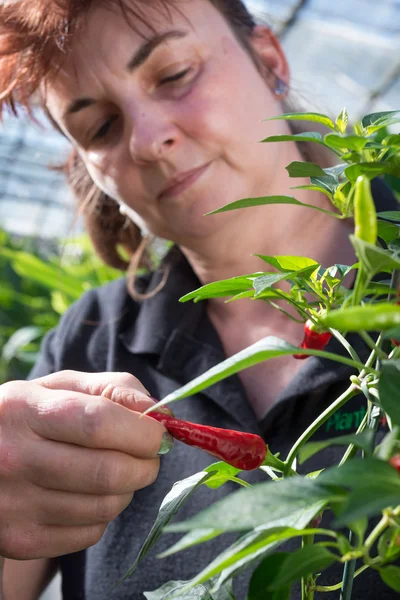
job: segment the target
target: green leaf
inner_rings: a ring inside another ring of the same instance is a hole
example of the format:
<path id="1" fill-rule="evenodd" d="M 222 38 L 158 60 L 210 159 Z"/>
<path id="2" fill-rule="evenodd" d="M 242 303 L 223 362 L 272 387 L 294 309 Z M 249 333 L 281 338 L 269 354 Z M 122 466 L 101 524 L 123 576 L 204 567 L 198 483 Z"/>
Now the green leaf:
<path id="1" fill-rule="evenodd" d="M 318 268 L 320 265 L 313 259 L 307 257 L 299 256 L 270 256 L 254 254 L 268 264 L 274 267 L 281 272 L 289 272 L 300 271 L 309 267 L 313 267 Z"/>
<path id="2" fill-rule="evenodd" d="M 369 296 L 372 295 L 380 295 L 378 296 L 386 295 L 386 298 L 390 292 L 392 294 L 397 294 L 397 290 L 393 289 L 395 288 L 389 288 L 391 287 L 387 284 L 379 283 L 372 282 L 365 291 L 365 294 Z"/>
<path id="3" fill-rule="evenodd" d="M 382 567 L 379 571 L 380 575 L 385 584 L 397 592 L 400 592 L 400 567 L 392 565 L 388 565 L 390 566 Z"/>
<path id="4" fill-rule="evenodd" d="M 287 515 L 271 524 L 262 526 L 254 531 L 247 532 L 226 549 L 199 573 L 189 584 L 193 586 L 219 574 L 219 578 L 213 589 L 217 589 L 228 580 L 246 570 L 262 557 L 272 553 L 285 540 L 302 535 L 304 528 L 324 507 L 327 502 L 318 502 L 292 514 Z"/>
<path id="5" fill-rule="evenodd" d="M 170 581 L 157 590 L 150 592 L 143 592 L 146 599 L 149 600 L 168 600 L 176 598 L 183 600 L 236 600 L 232 590 L 232 584 L 230 582 L 216 593 L 211 592 L 212 582 L 207 582 L 188 590 L 184 590 L 187 586 L 188 581 Z"/>
<path id="6" fill-rule="evenodd" d="M 302 276 L 302 277 L 307 278 L 318 268 L 318 265 L 312 265 L 311 267 L 307 267 L 303 269 L 296 271 L 281 273 L 274 273 L 263 275 L 254 280 L 253 285 L 256 293 L 255 298 L 259 296 L 266 290 L 271 287 L 276 283 L 280 281 L 291 279 Z"/>
<path id="7" fill-rule="evenodd" d="M 323 193 L 325 195 L 332 201 L 332 194 L 331 187 L 327 187 L 327 186 L 323 187 L 322 185 L 313 185 L 312 184 L 308 185 L 294 186 L 289 189 L 297 190 L 295 189 L 302 189 L 319 192 L 319 193 Z"/>
<path id="8" fill-rule="evenodd" d="M 352 444 L 370 454 L 375 436 L 374 432 L 371 430 L 367 430 L 357 434 L 351 434 L 316 442 L 310 442 L 301 448 L 299 454 L 299 462 L 302 464 L 311 457 L 325 448 L 334 445 L 348 445 Z"/>
<path id="9" fill-rule="evenodd" d="M 217 489 L 223 485 L 237 475 L 240 471 L 240 470 L 224 462 L 217 462 L 204 469 L 205 473 L 206 472 L 212 473 L 212 475 L 205 483 L 206 486 L 212 489 Z"/>
<path id="10" fill-rule="evenodd" d="M 120 585 L 122 582 L 132 575 L 138 564 L 160 537 L 163 530 L 180 508 L 198 487 L 207 481 L 211 477 L 213 473 L 200 472 L 183 480 L 176 482 L 169 493 L 165 497 L 161 505 L 156 519 L 132 566 L 122 578 L 117 582 L 116 586 Z"/>
<path id="11" fill-rule="evenodd" d="M 377 457 L 383 460 L 388 460 L 392 455 L 396 449 L 399 444 L 399 439 L 400 429 L 398 426 L 394 426 L 392 430 L 387 433 L 377 448 L 376 453 Z"/>
<path id="12" fill-rule="evenodd" d="M 252 289 L 254 280 L 261 275 L 264 275 L 263 271 L 258 273 L 250 274 L 231 278 L 211 283 L 203 286 L 191 292 L 180 298 L 179 302 L 186 302 L 190 300 L 197 302 L 204 299 L 217 297 L 230 296 Z"/>
<path id="13" fill-rule="evenodd" d="M 336 559 L 335 555 L 322 546 L 316 544 L 303 547 L 295 552 L 289 554 L 281 566 L 281 568 L 274 579 L 270 589 L 276 589 L 294 583 L 302 578 L 322 571 L 334 563 Z"/>
<path id="14" fill-rule="evenodd" d="M 394 111 L 383 111 L 369 114 L 364 116 L 361 122 L 362 126 L 366 128 L 375 125 L 379 125 L 383 121 L 387 120 L 387 119 L 392 117 L 400 111 L 396 110 Z"/>
<path id="15" fill-rule="evenodd" d="M 378 131 L 381 129 L 390 127 L 391 126 L 400 123 L 400 119 L 398 118 L 388 118 L 388 119 L 380 121 L 379 124 L 374 125 L 367 128 L 367 132 L 369 135 Z"/>
<path id="16" fill-rule="evenodd" d="M 388 244 L 395 239 L 399 237 L 399 226 L 393 223 L 380 220 L 378 220 L 378 237 L 384 240 L 386 244 Z"/>
<path id="17" fill-rule="evenodd" d="M 371 278 L 379 272 L 383 271 L 391 273 L 394 270 L 400 268 L 400 259 L 393 255 L 390 251 L 379 248 L 360 239 L 353 235 L 350 235 L 350 240 L 355 249 L 357 255 Z"/>
<path id="18" fill-rule="evenodd" d="M 400 147 L 400 134 L 391 134 L 383 139 L 382 141 L 382 145 L 385 146 L 391 146 Z"/>
<path id="19" fill-rule="evenodd" d="M 383 334 L 383 336 L 385 339 L 389 339 L 393 338 L 397 340 L 400 340 L 400 327 L 394 327 L 396 328 L 386 330 Z"/>
<path id="20" fill-rule="evenodd" d="M 290 555 L 288 552 L 278 552 L 268 556 L 264 559 L 253 573 L 249 585 L 248 595 L 246 600 L 264 600 L 267 598 L 270 600 L 289 600 L 290 586 L 274 592 L 270 592 L 269 587 L 275 576 L 280 570 L 285 561 Z"/>
<path id="21" fill-rule="evenodd" d="M 3 346 L 1 355 L 4 360 L 8 362 L 17 357 L 20 351 L 26 346 L 34 340 L 41 337 L 43 334 L 43 328 L 34 326 L 27 326 L 19 329 L 13 334 L 11 336 Z"/>
<path id="22" fill-rule="evenodd" d="M 296 276 L 296 272 L 292 272 L 282 273 L 271 273 L 261 276 L 254 280 L 253 285 L 255 292 L 255 297 L 260 294 L 267 289 L 272 287 L 276 283 L 280 281 L 290 279 Z"/>
<path id="23" fill-rule="evenodd" d="M 321 322 L 328 328 L 338 329 L 340 331 L 379 331 L 392 328 L 400 324 L 400 306 L 396 304 L 383 303 L 352 307 L 331 311 L 321 318 Z"/>
<path id="24" fill-rule="evenodd" d="M 276 482 L 269 481 L 254 485 L 250 488 L 242 489 L 236 491 L 204 509 L 196 515 L 183 522 L 172 523 L 166 530 L 171 531 L 188 531 L 201 528 L 213 528 L 224 532 L 233 531 L 244 531 L 268 524 L 269 528 L 283 524 L 282 519 L 307 508 L 311 504 L 322 501 L 329 501 L 336 494 L 318 485 L 319 479 L 315 480 L 299 478 L 291 478 L 286 480 Z M 236 518 L 240 511 L 240 519 Z"/>
<path id="25" fill-rule="evenodd" d="M 336 126 L 338 130 L 341 134 L 345 134 L 347 129 L 348 121 L 348 116 L 347 109 L 344 107 L 341 112 L 338 116 L 336 120 Z"/>
<path id="26" fill-rule="evenodd" d="M 316 113 L 311 112 L 307 113 L 288 113 L 274 117 L 270 117 L 264 121 L 275 120 L 296 120 L 316 122 L 326 126 L 331 129 L 335 131 L 335 125 L 332 120 L 327 116 L 320 113 Z"/>
<path id="27" fill-rule="evenodd" d="M 263 143 L 270 142 L 284 142 L 288 141 L 303 142 L 316 142 L 324 145 L 323 136 L 318 132 L 306 132 L 297 134 L 287 135 L 288 134 L 270 136 L 260 141 Z"/>
<path id="28" fill-rule="evenodd" d="M 354 520 L 350 523 L 349 524 L 349 529 L 351 529 L 356 535 L 360 544 L 364 541 L 366 530 L 367 532 L 368 525 L 368 521 L 367 517 L 363 516 L 358 519 Z"/>
<path id="29" fill-rule="evenodd" d="M 304 349 L 291 345 L 284 341 L 274 336 L 268 336 L 221 362 L 179 389 L 169 394 L 165 398 L 149 409 L 144 414 L 165 405 L 194 394 L 229 376 L 249 367 L 275 357 L 296 354 L 304 354 L 325 357 L 335 361 L 354 366 L 354 361 L 343 356 L 318 350 Z"/>
<path id="30" fill-rule="evenodd" d="M 371 179 L 372 179 L 387 172 L 389 168 L 387 164 L 380 162 L 372 163 L 374 162 L 363 162 L 358 164 L 354 164 L 345 169 L 344 173 L 349 180 L 353 182 L 357 180 L 360 175 L 365 175 Z"/>
<path id="31" fill-rule="evenodd" d="M 395 531 L 396 531 L 394 527 L 389 527 L 379 538 L 377 546 L 378 554 L 381 558 L 385 558 L 389 550 L 392 540 Z"/>
<path id="32" fill-rule="evenodd" d="M 400 211 L 385 211 L 383 212 L 378 212 L 377 215 L 378 218 L 382 218 L 391 221 L 395 222 L 400 224 Z"/>
<path id="33" fill-rule="evenodd" d="M 77 281 L 76 278 L 67 275 L 60 266 L 51 265 L 46 263 L 37 257 L 26 252 L 13 252 L 12 267 L 19 276 L 39 283 L 48 289 L 55 289 L 63 292 L 71 298 L 76 299 L 80 298 L 84 290 L 82 283 Z M 6 256 L 6 249 L 0 249 L 0 256 Z"/>
<path id="34" fill-rule="evenodd" d="M 391 417 L 393 423 L 400 426 L 400 360 L 389 360 L 387 361 L 382 361 L 381 370 L 381 374 L 378 387 L 379 389 L 380 402 L 384 411 Z"/>
<path id="35" fill-rule="evenodd" d="M 204 543 L 219 536 L 221 532 L 217 530 L 209 528 L 202 529 L 194 530 L 189 532 L 177 542 L 172 546 L 162 553 L 158 554 L 156 558 L 164 558 L 176 553 L 183 551 L 189 548 L 199 544 Z"/>
<path id="36" fill-rule="evenodd" d="M 319 486 L 333 486 L 338 493 L 337 485 L 350 490 L 341 503 L 337 501 L 335 511 L 338 516 L 333 526 L 338 527 L 345 525 L 349 526 L 352 522 L 363 517 L 371 517 L 378 514 L 386 507 L 398 504 L 400 493 L 400 478 L 397 472 L 388 462 L 372 458 L 354 459 L 339 467 L 334 467 L 323 472 L 318 479 Z"/>
<path id="37" fill-rule="evenodd" d="M 303 203 L 290 196 L 267 196 L 269 197 L 248 198 L 235 201 L 213 211 L 206 213 L 206 216 L 223 212 L 245 208 L 248 208 L 256 206 L 278 204 L 287 204 L 301 206 L 314 209 L 319 211 L 339 218 L 340 216 L 334 213 L 313 205 Z"/>
<path id="38" fill-rule="evenodd" d="M 330 133 L 324 136 L 324 140 L 325 144 L 332 148 L 336 149 L 345 150 L 353 150 L 357 152 L 357 153 L 361 153 L 368 141 L 368 139 L 360 136 L 352 135 L 343 136 L 336 134 Z"/>
<path id="39" fill-rule="evenodd" d="M 296 178 L 297 177 L 325 177 L 326 175 L 322 168 L 320 166 L 313 163 L 297 161 L 292 161 L 286 168 L 290 177 Z"/>

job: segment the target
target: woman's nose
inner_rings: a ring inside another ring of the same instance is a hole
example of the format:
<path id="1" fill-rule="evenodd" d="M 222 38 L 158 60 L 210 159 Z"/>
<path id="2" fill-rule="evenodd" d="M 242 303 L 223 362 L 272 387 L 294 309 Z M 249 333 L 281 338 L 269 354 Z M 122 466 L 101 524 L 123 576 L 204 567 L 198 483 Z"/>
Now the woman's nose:
<path id="1" fill-rule="evenodd" d="M 178 143 L 180 134 L 176 126 L 169 120 L 167 116 L 159 111 L 152 111 L 147 113 L 142 111 L 142 112 L 132 125 L 130 136 L 129 148 L 132 159 L 136 162 L 142 164 L 157 161 L 167 157 L 176 147 Z"/>

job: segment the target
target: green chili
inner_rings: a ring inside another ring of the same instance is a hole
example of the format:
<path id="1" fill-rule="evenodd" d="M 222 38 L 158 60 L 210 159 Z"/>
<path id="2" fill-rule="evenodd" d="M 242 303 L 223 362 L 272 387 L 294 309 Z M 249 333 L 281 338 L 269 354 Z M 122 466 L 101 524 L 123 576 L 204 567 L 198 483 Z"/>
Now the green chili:
<path id="1" fill-rule="evenodd" d="M 357 179 L 355 186 L 354 209 L 355 231 L 355 236 L 360 239 L 373 245 L 376 245 L 377 235 L 377 219 L 375 206 L 371 191 L 370 179 L 365 175 L 360 175 Z"/>
<path id="2" fill-rule="evenodd" d="M 344 331 L 371 331 L 375 330 L 380 331 L 394 328 L 400 325 L 400 306 L 396 304 L 385 303 L 369 305 L 358 306 L 335 310 L 330 312 L 321 319 L 324 325 L 328 328 L 338 329 Z"/>

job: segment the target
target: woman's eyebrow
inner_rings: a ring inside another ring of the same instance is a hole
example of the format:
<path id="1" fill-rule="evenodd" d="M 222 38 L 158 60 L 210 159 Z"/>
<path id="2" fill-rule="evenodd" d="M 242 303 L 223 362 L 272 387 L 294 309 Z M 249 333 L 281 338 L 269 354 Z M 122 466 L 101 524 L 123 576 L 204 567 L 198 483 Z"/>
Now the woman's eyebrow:
<path id="1" fill-rule="evenodd" d="M 180 39 L 188 35 L 188 32 L 183 30 L 172 30 L 162 33 L 156 34 L 139 47 L 127 64 L 126 69 L 130 73 L 141 66 L 150 56 L 156 48 L 170 39 Z M 71 114 L 74 114 L 96 103 L 94 99 L 87 97 L 83 97 L 75 100 L 70 103 L 63 115 L 64 118 Z"/>
<path id="2" fill-rule="evenodd" d="M 126 68 L 128 72 L 131 72 L 143 64 L 150 56 L 153 51 L 160 45 L 170 39 L 179 39 L 188 35 L 188 32 L 183 30 L 172 30 L 158 34 L 157 33 L 144 43 L 134 54 L 128 63 Z"/>

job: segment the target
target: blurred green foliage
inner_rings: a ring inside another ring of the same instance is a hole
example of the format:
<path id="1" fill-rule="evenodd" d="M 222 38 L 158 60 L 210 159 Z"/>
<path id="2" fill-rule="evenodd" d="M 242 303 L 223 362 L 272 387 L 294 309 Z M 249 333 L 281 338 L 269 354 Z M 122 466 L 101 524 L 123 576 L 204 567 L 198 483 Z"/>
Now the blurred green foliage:
<path id="1" fill-rule="evenodd" d="M 85 291 L 124 276 L 123 272 L 104 265 L 94 251 L 89 237 L 85 234 L 57 242 L 46 242 L 42 240 L 14 236 L 0 229 L 0 384 L 10 380 L 25 379 L 38 357 L 41 341 L 46 332 L 57 325 L 59 318 L 75 300 L 79 298 Z"/>

